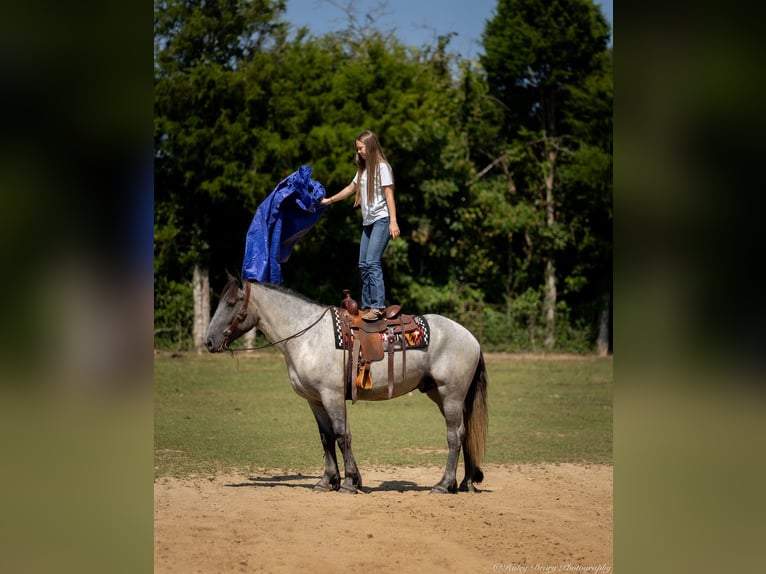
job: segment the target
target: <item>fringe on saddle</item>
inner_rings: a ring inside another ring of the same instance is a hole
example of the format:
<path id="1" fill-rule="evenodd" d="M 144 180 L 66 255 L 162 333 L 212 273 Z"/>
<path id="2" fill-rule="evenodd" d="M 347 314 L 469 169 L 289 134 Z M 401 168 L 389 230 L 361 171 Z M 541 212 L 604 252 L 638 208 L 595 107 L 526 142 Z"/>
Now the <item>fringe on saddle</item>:
<path id="1" fill-rule="evenodd" d="M 426 349 L 429 342 L 429 328 L 425 317 L 403 314 L 399 305 L 392 305 L 386 308 L 382 318 L 373 322 L 365 322 L 355 300 L 350 297 L 350 291 L 346 289 L 342 291 L 345 296 L 339 307 L 333 307 L 336 349 L 344 349 L 344 383 L 347 389 L 346 398 L 356 402 L 358 388 L 371 389 L 373 384 L 370 369 L 371 362 L 382 360 L 388 353 L 388 398 L 392 398 L 394 382 L 394 352 L 401 352 L 402 360 L 402 378 L 406 371 L 406 349 Z"/>

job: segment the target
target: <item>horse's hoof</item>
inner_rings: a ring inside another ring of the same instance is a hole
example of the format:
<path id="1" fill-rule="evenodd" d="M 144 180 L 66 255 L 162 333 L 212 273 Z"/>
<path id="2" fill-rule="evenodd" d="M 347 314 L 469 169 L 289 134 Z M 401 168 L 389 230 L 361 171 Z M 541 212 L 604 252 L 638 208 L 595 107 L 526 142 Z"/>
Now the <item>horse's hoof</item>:
<path id="1" fill-rule="evenodd" d="M 430 491 L 430 494 L 449 494 L 450 492 L 448 489 L 440 485 L 436 485 L 438 486 L 434 486 Z"/>
<path id="2" fill-rule="evenodd" d="M 341 485 L 339 489 L 340 494 L 341 493 L 348 494 L 357 494 L 359 493 L 359 489 L 355 486 L 351 486 Z"/>
<path id="3" fill-rule="evenodd" d="M 458 492 L 481 492 L 475 485 L 474 483 L 479 481 L 472 480 L 466 477 L 460 484 L 460 488 L 458 488 Z"/>
<path id="4" fill-rule="evenodd" d="M 332 487 L 332 485 L 320 482 L 316 484 L 313 488 L 314 493 L 315 492 L 322 493 L 331 492 L 337 489 Z"/>

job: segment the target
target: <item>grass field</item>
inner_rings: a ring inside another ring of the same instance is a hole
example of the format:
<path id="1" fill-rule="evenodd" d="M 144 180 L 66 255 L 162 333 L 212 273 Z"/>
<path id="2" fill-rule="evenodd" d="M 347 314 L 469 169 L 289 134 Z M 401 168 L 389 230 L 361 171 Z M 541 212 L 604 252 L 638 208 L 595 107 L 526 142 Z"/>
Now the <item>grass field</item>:
<path id="1" fill-rule="evenodd" d="M 180 476 L 238 469 L 272 468 L 315 471 L 323 466 L 322 448 L 314 419 L 305 401 L 292 392 L 282 356 L 275 352 L 262 352 L 255 355 L 156 355 L 154 363 L 155 403 L 155 476 Z M 613 364 L 611 358 L 581 357 L 525 357 L 489 353 L 486 357 L 489 380 L 489 435 L 485 461 L 495 463 L 563 462 L 612 463 L 612 398 Z M 435 404 L 419 392 L 390 401 L 348 404 L 349 422 L 353 435 L 355 456 L 361 469 L 372 465 L 421 466 L 446 463 L 445 423 Z"/>

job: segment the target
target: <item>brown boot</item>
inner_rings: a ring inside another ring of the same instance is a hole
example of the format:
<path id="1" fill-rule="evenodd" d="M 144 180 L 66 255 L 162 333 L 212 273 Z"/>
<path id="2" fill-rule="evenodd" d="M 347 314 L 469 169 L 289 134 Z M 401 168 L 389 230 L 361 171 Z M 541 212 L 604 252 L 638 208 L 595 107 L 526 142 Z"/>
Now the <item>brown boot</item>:
<path id="1" fill-rule="evenodd" d="M 383 310 L 377 310 L 379 309 L 370 308 L 366 314 L 362 316 L 362 320 L 369 322 L 373 322 L 383 318 Z"/>

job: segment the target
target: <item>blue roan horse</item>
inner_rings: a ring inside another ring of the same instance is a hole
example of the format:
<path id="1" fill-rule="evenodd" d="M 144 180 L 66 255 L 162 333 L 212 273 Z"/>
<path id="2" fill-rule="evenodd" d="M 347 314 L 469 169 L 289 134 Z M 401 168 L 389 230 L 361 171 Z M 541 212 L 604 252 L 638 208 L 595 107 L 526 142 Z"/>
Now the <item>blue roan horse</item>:
<path id="1" fill-rule="evenodd" d="M 308 402 L 317 422 L 324 451 L 325 470 L 322 479 L 313 487 L 318 491 L 338 490 L 355 493 L 363 484 L 351 448 L 351 432 L 347 429 L 344 380 L 344 350 L 335 349 L 333 320 L 328 308 L 282 288 L 257 282 L 244 283 L 230 275 L 206 334 L 206 347 L 211 352 L 225 351 L 230 343 L 251 329 L 258 328 L 284 355 L 292 388 Z M 437 404 L 446 421 L 449 452 L 445 471 L 441 479 L 432 489 L 431 493 L 453 493 L 458 491 L 456 472 L 462 447 L 466 473 L 460 485 L 460 491 L 476 491 L 474 484 L 484 480 L 480 466 L 485 448 L 488 422 L 487 399 L 487 373 L 479 343 L 469 331 L 458 323 L 439 315 L 424 315 L 430 328 L 430 341 L 427 349 L 407 351 L 404 373 L 400 359 L 395 361 L 393 399 L 420 388 Z M 372 389 L 358 388 L 358 400 L 384 400 L 388 398 L 388 361 L 376 361 L 371 364 Z M 342 454 L 345 474 L 342 485 L 336 455 L 336 441 Z"/>

